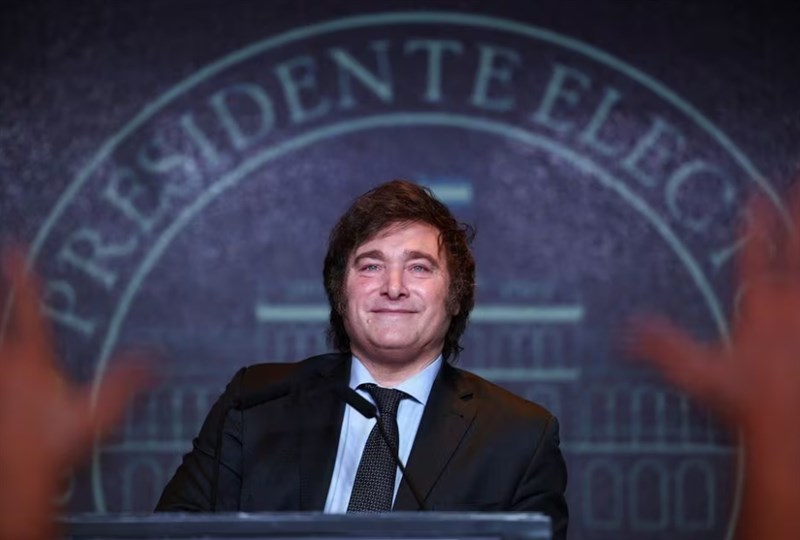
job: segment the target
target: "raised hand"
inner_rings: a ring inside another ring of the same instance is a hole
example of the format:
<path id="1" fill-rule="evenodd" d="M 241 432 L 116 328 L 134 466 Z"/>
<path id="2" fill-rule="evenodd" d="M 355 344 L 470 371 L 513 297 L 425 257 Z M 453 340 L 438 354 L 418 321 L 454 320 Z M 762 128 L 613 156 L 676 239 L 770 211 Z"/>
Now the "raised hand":
<path id="1" fill-rule="evenodd" d="M 96 439 L 109 431 L 120 417 L 134 394 L 146 386 L 149 378 L 147 368 L 130 364 L 115 368 L 103 381 L 93 404 L 89 388 L 78 388 L 65 379 L 54 356 L 50 329 L 41 316 L 37 282 L 33 276 L 26 272 L 24 254 L 19 250 L 3 256 L 3 269 L 13 300 L 5 339 L 0 344 L 0 539 L 33 540 L 52 538 L 56 532 L 53 527 L 54 503 L 63 473 L 75 465 L 88 453 Z"/>
<path id="2" fill-rule="evenodd" d="M 740 430 L 745 461 L 744 496 L 737 535 L 741 539 L 800 539 L 800 186 L 794 190 L 791 202 L 791 224 L 786 227 L 776 210 L 763 199 L 753 200 L 748 207 L 748 218 L 742 232 L 743 248 L 738 260 L 739 291 L 729 347 L 722 343 L 710 344 L 697 343 L 688 333 L 662 318 L 647 318 L 636 322 L 629 340 L 631 353 L 651 361 L 667 379 L 713 409 L 734 429 Z"/>

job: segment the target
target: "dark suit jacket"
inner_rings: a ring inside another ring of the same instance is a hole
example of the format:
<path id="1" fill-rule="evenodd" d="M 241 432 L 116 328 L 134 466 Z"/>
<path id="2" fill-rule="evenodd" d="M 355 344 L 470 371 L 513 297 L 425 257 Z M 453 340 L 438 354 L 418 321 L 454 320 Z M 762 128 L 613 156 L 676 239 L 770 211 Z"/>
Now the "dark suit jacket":
<path id="1" fill-rule="evenodd" d="M 351 356 L 331 353 L 293 364 L 261 364 L 244 368 L 236 374 L 210 412 L 195 442 L 163 493 L 156 510 L 193 511 L 321 511 L 325 504 L 337 451 L 345 403 L 331 389 L 331 384 L 348 384 Z M 468 372 L 453 367 L 445 362 L 436 378 L 417 433 L 406 468 L 430 510 L 471 511 L 539 511 L 551 516 L 556 539 L 565 537 L 568 515 L 564 494 L 568 472 L 559 449 L 558 422 L 548 411 Z M 215 477 L 215 453 L 220 420 L 226 405 L 241 396 L 272 386 L 286 389 L 275 398 L 244 411 L 229 410 L 225 418 L 216 506 L 211 509 L 211 495 Z M 402 481 L 395 501 L 394 510 L 418 510 L 418 506 L 407 484 Z"/>

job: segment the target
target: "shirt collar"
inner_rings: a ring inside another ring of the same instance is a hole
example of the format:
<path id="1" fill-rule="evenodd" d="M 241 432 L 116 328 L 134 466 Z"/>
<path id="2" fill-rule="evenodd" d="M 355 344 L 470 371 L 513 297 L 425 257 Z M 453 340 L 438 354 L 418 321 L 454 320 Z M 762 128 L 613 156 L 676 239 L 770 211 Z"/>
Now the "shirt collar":
<path id="1" fill-rule="evenodd" d="M 443 361 L 442 356 L 440 355 L 421 371 L 393 388 L 404 392 L 423 405 L 425 405 L 429 396 L 434 382 Z M 375 380 L 367 369 L 356 356 L 352 356 L 352 362 L 349 386 L 355 390 L 359 385 L 367 383 L 377 384 Z"/>

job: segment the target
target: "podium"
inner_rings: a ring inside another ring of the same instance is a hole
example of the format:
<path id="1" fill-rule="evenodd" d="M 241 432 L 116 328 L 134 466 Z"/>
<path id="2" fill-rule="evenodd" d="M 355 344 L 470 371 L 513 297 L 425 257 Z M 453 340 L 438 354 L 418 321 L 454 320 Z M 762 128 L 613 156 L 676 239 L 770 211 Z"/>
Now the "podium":
<path id="1" fill-rule="evenodd" d="M 378 514 L 327 514 L 314 512 L 310 513 L 265 513 L 199 514 L 163 513 L 143 515 L 99 515 L 85 514 L 66 517 L 60 521 L 64 540 L 107 540 L 120 539 L 139 540 L 162 539 L 249 540 L 258 539 L 281 540 L 391 540 L 400 539 L 423 540 L 547 540 L 551 538 L 550 517 L 535 513 L 398 512 Z"/>

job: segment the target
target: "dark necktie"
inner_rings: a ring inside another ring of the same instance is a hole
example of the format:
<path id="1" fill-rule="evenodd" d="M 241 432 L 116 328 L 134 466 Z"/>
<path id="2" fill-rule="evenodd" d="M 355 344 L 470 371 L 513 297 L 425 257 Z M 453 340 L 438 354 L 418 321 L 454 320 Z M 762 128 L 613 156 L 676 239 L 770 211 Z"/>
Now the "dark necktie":
<path id="1" fill-rule="evenodd" d="M 368 437 L 356 474 L 347 512 L 387 512 L 391 510 L 393 498 L 397 466 L 391 451 L 384 441 L 380 433 L 378 423 L 382 426 L 390 444 L 397 450 L 399 443 L 399 432 L 396 419 L 399 402 L 408 395 L 398 390 L 382 388 L 374 384 L 363 384 L 358 387 L 363 388 L 371 394 L 376 403 L 380 415 Z"/>

